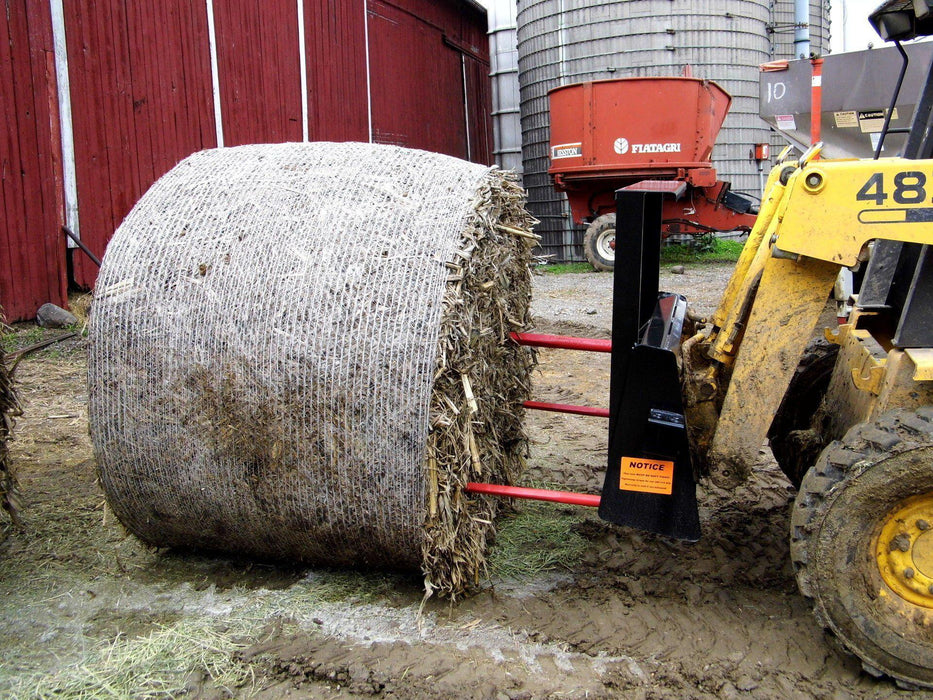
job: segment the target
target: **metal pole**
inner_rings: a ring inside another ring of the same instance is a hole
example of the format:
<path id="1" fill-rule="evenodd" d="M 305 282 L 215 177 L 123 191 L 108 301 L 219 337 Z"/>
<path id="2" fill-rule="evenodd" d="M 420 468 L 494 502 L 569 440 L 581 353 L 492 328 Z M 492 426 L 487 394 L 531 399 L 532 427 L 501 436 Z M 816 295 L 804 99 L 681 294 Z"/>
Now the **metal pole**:
<path id="1" fill-rule="evenodd" d="M 821 81 L 823 58 L 813 58 L 811 61 L 812 70 L 811 83 L 811 127 L 810 131 L 811 145 L 815 145 L 821 141 L 821 115 L 822 111 L 821 88 Z"/>
<path id="2" fill-rule="evenodd" d="M 873 156 L 873 159 L 878 160 L 882 151 L 885 138 L 889 130 L 892 117 L 896 107 L 897 101 L 909 63 L 909 58 L 902 46 L 900 41 L 894 41 L 895 45 L 901 56 L 902 60 L 902 65 L 896 83 L 892 99 L 885 116 L 883 124 Z M 920 114 L 920 108 L 918 107 L 916 114 Z M 921 129 L 920 132 L 925 133 L 926 129 Z M 905 156 L 910 157 L 907 153 L 905 148 Z M 913 134 L 913 128 L 908 133 Z"/>
<path id="3" fill-rule="evenodd" d="M 795 14 L 794 19 L 795 27 L 794 50 L 797 58 L 808 58 L 810 55 L 810 37 L 809 33 L 810 5 L 809 0 L 795 0 L 794 6 Z"/>
<path id="4" fill-rule="evenodd" d="M 502 485 L 470 482 L 466 486 L 466 491 L 473 493 L 479 493 L 514 498 L 552 502 L 590 507 L 598 507 L 602 498 L 598 495 L 583 494 L 572 492 L 558 491 Z"/>
<path id="5" fill-rule="evenodd" d="M 100 259 L 90 251 L 88 247 L 66 226 L 63 226 L 62 229 L 65 234 L 69 238 L 95 263 L 98 268 L 100 268 L 102 264 Z"/>
<path id="6" fill-rule="evenodd" d="M 612 352 L 612 341 L 607 339 L 598 339 L 526 333 L 510 333 L 511 338 L 517 343 L 526 346 L 566 349 L 608 353 Z"/>
<path id="7" fill-rule="evenodd" d="M 571 414 L 578 415 L 609 418 L 609 410 L 595 407 L 579 406 L 533 401 L 524 401 L 523 406 L 529 409 Z"/>

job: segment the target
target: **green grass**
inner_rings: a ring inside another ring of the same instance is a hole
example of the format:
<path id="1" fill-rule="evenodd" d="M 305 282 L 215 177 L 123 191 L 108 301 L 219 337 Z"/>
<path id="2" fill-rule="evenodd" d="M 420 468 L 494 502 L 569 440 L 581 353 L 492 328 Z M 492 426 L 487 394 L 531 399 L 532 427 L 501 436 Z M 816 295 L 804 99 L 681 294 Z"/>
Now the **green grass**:
<path id="1" fill-rule="evenodd" d="M 697 263 L 728 262 L 737 262 L 744 245 L 742 241 L 723 239 L 713 239 L 708 242 L 701 238 L 698 244 L 674 244 L 663 247 L 661 251 L 661 265 L 671 265 Z"/>
<path id="2" fill-rule="evenodd" d="M 744 245 L 742 241 L 709 237 L 702 237 L 691 243 L 666 245 L 662 247 L 660 261 L 662 266 L 702 263 L 733 263 L 738 260 Z M 568 263 L 550 263 L 537 268 L 548 274 L 589 273 L 597 272 L 586 262 L 570 262 Z"/>
<path id="3" fill-rule="evenodd" d="M 14 353 L 37 343 L 64 335 L 70 332 L 76 332 L 82 337 L 87 337 L 87 329 L 85 324 L 79 323 L 62 328 L 47 329 L 30 322 L 18 323 L 12 326 L 0 326 L 3 330 L 0 334 L 0 353 L 5 354 Z M 72 351 L 75 343 L 63 345 L 54 343 L 35 352 L 39 357 L 58 358 Z"/>
<path id="4" fill-rule="evenodd" d="M 51 674 L 39 672 L 21 677 L 11 688 L 16 695 L 41 699 L 89 700 L 93 698 L 134 698 L 147 699 L 170 698 L 188 694 L 188 679 L 198 671 L 232 696 L 234 689 L 247 686 L 254 677 L 248 665 L 237 660 L 236 652 L 247 647 L 247 643 L 237 640 L 237 633 L 245 631 L 246 625 L 232 625 L 233 634 L 208 616 L 188 620 L 173 626 L 159 627 L 146 637 L 128 638 L 119 636 L 114 640 L 89 651 L 82 660 Z M 260 627 L 257 620 L 251 627 Z"/>
<path id="5" fill-rule="evenodd" d="M 573 529 L 575 525 L 583 520 L 583 514 L 576 509 L 548 503 L 529 502 L 517 505 L 516 513 L 499 518 L 496 539 L 488 554 L 487 562 L 492 576 L 508 580 L 526 580 L 544 572 L 555 570 L 574 570 L 588 542 Z"/>
<path id="6" fill-rule="evenodd" d="M 46 334 L 44 330 L 37 325 L 27 324 L 23 324 L 16 327 L 10 327 L 10 332 L 4 332 L 0 338 L 0 347 L 4 353 L 14 352 L 20 348 L 25 347 L 43 340 Z"/>
<path id="7" fill-rule="evenodd" d="M 545 265 L 540 267 L 544 272 L 552 274 L 583 273 L 588 273 L 595 272 L 594 268 L 587 262 L 571 262 L 569 263 L 554 263 Z"/>
<path id="8" fill-rule="evenodd" d="M 100 698 L 157 700 L 191 695 L 189 681 L 202 676 L 217 692 L 208 697 L 252 696 L 259 688 L 256 660 L 243 660 L 237 653 L 260 641 L 277 625 L 281 625 L 285 633 L 310 628 L 316 615 L 331 616 L 341 609 L 327 605 L 334 602 L 366 603 L 397 587 L 397 579 L 388 574 L 363 574 L 334 572 L 278 590 L 236 588 L 215 593 L 218 611 L 205 610 L 202 614 L 189 613 L 171 624 L 156 624 L 147 634 L 132 636 L 119 634 L 114 638 L 101 640 L 82 635 L 76 657 L 52 670 L 28 658 L 30 649 L 21 648 L 0 661 L 0 696 L 46 700 L 95 700 Z"/>

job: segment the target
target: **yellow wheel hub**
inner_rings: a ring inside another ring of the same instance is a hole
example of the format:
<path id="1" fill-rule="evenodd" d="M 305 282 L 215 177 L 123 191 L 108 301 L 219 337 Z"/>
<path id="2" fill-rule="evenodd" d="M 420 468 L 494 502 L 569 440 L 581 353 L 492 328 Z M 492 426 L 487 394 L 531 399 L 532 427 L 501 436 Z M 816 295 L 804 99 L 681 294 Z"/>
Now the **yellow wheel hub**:
<path id="1" fill-rule="evenodd" d="M 933 608 L 933 492 L 907 499 L 894 508 L 885 518 L 875 546 L 875 554 L 882 578 L 894 593 L 909 602 L 922 607 Z"/>

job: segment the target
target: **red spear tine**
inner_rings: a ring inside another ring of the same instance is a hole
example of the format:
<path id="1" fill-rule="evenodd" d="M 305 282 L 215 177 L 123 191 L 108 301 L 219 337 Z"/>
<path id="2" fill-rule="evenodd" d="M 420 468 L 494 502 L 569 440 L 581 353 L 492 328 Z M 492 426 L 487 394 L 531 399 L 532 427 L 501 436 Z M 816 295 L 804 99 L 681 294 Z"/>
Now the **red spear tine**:
<path id="1" fill-rule="evenodd" d="M 511 333 L 511 338 L 520 345 L 553 348 L 580 350 L 607 353 L 611 352 L 611 340 L 605 339 L 599 339 L 526 333 Z"/>
<path id="2" fill-rule="evenodd" d="M 553 502 L 591 507 L 598 507 L 602 498 L 598 495 L 583 494 L 574 492 L 558 491 L 483 483 L 469 482 L 466 487 L 467 492 L 480 493 L 499 496 Z"/>

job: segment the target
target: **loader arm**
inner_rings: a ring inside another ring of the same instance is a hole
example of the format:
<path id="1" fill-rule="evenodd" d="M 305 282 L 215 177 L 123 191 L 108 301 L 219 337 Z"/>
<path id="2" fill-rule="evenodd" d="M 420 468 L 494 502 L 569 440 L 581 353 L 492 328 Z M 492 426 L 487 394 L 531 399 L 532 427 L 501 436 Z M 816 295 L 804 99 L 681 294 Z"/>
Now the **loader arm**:
<path id="1" fill-rule="evenodd" d="M 699 340 L 700 354 L 712 363 L 703 376 L 712 388 L 703 393 L 705 401 L 719 402 L 718 421 L 706 421 L 706 434 L 693 438 L 693 448 L 716 484 L 732 488 L 747 477 L 829 295 L 839 268 L 854 266 L 866 256 L 868 242 L 878 239 L 924 244 L 933 243 L 933 160 L 886 159 L 871 161 L 817 161 L 818 148 L 814 147 L 795 164 L 779 165 L 772 171 L 761 214 L 713 319 L 713 328 Z M 710 409 L 688 399 L 696 392 L 685 386 L 688 414 Z"/>

